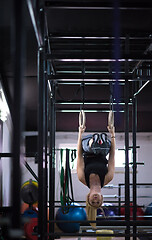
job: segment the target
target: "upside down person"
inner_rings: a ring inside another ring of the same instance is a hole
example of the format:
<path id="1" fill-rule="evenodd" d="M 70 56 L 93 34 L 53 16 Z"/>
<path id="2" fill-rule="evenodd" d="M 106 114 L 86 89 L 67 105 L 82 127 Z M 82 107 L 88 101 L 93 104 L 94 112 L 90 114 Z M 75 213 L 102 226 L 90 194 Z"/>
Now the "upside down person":
<path id="1" fill-rule="evenodd" d="M 77 173 L 79 181 L 80 181 L 91 190 L 87 196 L 86 204 L 86 208 L 87 216 L 89 221 L 96 221 L 97 209 L 101 207 L 103 202 L 103 197 L 101 191 L 102 187 L 106 185 L 112 180 L 114 176 L 115 166 L 115 128 L 113 125 L 109 125 L 107 128 L 111 136 L 111 140 L 108 139 L 106 134 L 95 134 L 87 136 L 82 138 L 82 136 L 86 128 L 85 126 L 79 126 L 78 142 L 77 147 L 78 158 L 77 159 Z M 89 223 L 94 227 L 97 225 L 94 223 Z M 108 161 L 106 157 L 108 153 L 109 154 Z"/>

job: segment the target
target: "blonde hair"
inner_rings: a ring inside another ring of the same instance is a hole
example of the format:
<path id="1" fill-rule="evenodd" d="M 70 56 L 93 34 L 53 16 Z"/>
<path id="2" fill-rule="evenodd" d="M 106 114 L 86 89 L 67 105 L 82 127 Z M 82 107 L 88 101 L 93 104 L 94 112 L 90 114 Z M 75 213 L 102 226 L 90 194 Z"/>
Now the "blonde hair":
<path id="1" fill-rule="evenodd" d="M 97 207 L 93 206 L 89 203 L 89 194 L 87 195 L 86 204 L 86 212 L 88 220 L 89 221 L 96 221 L 97 211 L 97 210 L 99 207 L 102 211 L 105 218 L 105 216 L 104 212 L 101 206 Z M 90 225 L 94 228 L 96 228 L 96 223 L 90 223 Z"/>

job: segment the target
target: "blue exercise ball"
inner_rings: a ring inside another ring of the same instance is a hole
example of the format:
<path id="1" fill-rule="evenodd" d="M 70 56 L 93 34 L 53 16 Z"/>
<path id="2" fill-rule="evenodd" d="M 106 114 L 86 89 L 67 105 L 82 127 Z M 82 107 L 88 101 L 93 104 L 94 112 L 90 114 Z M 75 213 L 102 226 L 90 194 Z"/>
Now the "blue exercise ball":
<path id="1" fill-rule="evenodd" d="M 150 203 L 147 207 L 145 211 L 145 215 L 152 215 L 152 203 Z"/>
<path id="2" fill-rule="evenodd" d="M 84 209 L 85 208 L 82 208 L 80 204 L 76 203 L 71 203 L 70 207 L 67 207 L 66 211 L 68 209 L 67 213 L 64 213 L 63 209 L 61 206 L 57 211 L 56 216 L 56 220 L 74 221 L 82 221 L 87 219 L 86 213 Z M 63 232 L 70 233 L 78 232 L 80 227 L 80 223 L 69 223 L 71 222 L 66 223 L 58 222 L 57 225 Z"/>

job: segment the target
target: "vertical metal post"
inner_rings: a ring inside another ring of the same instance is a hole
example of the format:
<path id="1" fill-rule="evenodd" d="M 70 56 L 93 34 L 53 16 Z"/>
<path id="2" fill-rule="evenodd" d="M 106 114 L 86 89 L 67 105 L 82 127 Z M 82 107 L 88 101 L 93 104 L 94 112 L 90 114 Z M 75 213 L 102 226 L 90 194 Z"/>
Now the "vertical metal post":
<path id="1" fill-rule="evenodd" d="M 133 220 L 136 221 L 137 205 L 137 200 L 136 202 L 137 195 L 136 182 L 137 184 L 136 171 L 137 167 L 136 160 L 136 139 L 137 123 L 137 100 L 136 96 L 134 96 L 135 91 L 136 93 L 136 83 L 134 80 L 133 85 L 133 97 L 132 114 L 132 129 L 133 135 L 132 133 L 133 141 Z M 137 230 L 137 227 L 135 226 L 133 226 L 133 234 L 136 234 Z M 134 235 L 133 240 L 136 240 L 136 238 Z"/>
<path id="2" fill-rule="evenodd" d="M 119 199 L 118 200 L 119 204 L 118 202 L 119 210 L 119 217 L 121 214 L 121 208 L 120 210 L 121 204 L 121 185 L 119 183 L 118 188 L 118 193 Z"/>
<path id="3" fill-rule="evenodd" d="M 129 183 L 130 185 L 129 170 L 129 103 L 129 85 L 128 78 L 126 78 L 125 81 L 125 219 L 127 222 L 126 234 L 130 234 L 130 223 L 129 225 L 130 217 L 130 190 Z M 128 53 L 129 49 L 129 39 L 130 38 L 126 37 L 126 53 Z M 126 77 L 128 74 L 128 68 L 129 68 L 128 64 L 128 60 L 126 60 L 125 65 L 125 69 Z M 127 236 L 126 235 L 125 240 L 129 240 L 131 238 Z"/>
<path id="4" fill-rule="evenodd" d="M 47 205 L 48 199 L 48 86 L 46 77 L 45 78 L 45 109 L 45 156 L 44 173 L 44 198 L 43 202 L 44 210 L 44 239 L 48 239 L 47 233 L 48 229 L 47 225 L 48 217 L 48 203 Z M 46 76 L 46 74 L 44 75 Z"/>
<path id="5" fill-rule="evenodd" d="M 45 221 L 44 214 L 44 207 L 43 203 L 44 199 L 44 174 L 45 154 L 45 150 L 44 152 L 45 144 L 45 76 L 44 72 L 45 70 L 44 53 L 44 49 L 42 46 L 38 51 L 38 78 L 39 96 L 38 115 L 38 176 L 39 180 L 38 197 L 38 206 L 39 210 L 38 215 L 38 237 L 39 239 L 43 239 L 44 233 L 44 219 Z"/>
<path id="6" fill-rule="evenodd" d="M 3 205 L 3 200 L 2 191 L 3 187 L 2 172 L 2 161 L 0 157 L 0 207 L 4 206 Z M 2 149 L 3 135 L 3 122 L 4 121 L 0 120 L 0 153 L 2 153 Z"/>
<path id="7" fill-rule="evenodd" d="M 113 0 L 113 11 L 114 19 L 113 23 L 114 39 L 114 60 L 115 58 L 114 65 L 114 76 L 115 80 L 113 96 L 116 102 L 115 110 L 116 110 L 115 118 L 115 122 L 116 126 L 120 124 L 120 107 L 119 103 L 120 99 L 121 91 L 119 83 L 120 75 L 120 60 L 119 62 L 120 56 L 120 7 L 120 1 L 118 0 Z"/>
<path id="8" fill-rule="evenodd" d="M 55 86 L 53 81 L 51 84 L 52 92 L 50 100 L 50 162 L 49 167 L 50 165 L 49 174 L 50 178 L 49 183 L 49 220 L 54 220 L 54 211 L 55 193 L 55 139 L 56 123 L 56 119 L 55 102 Z M 54 233 L 54 223 L 50 223 L 49 228 L 49 232 Z M 55 238 L 51 236 L 50 238 L 53 239 Z"/>
<path id="9" fill-rule="evenodd" d="M 23 105 L 23 90 L 22 92 L 23 84 L 23 65 L 24 67 L 23 60 L 24 55 L 23 53 L 25 48 L 24 43 L 24 32 L 23 15 L 24 17 L 23 10 L 23 1 L 18 0 L 14 0 L 14 19 L 13 17 L 14 23 L 14 43 L 13 47 L 14 57 L 14 80 L 13 87 L 14 85 L 13 108 L 13 114 L 12 118 L 13 124 L 13 137 L 12 150 L 13 154 L 12 165 L 12 207 L 13 205 L 12 212 L 12 222 L 11 226 L 12 228 L 10 232 L 10 238 L 19 239 L 21 238 L 21 229 L 20 208 L 21 204 L 20 195 L 21 180 L 20 161 L 22 156 L 21 147 L 23 143 L 22 133 L 23 129 L 24 110 Z"/>
<path id="10" fill-rule="evenodd" d="M 39 46 L 38 55 L 38 66 L 39 88 L 39 113 L 38 120 L 39 118 L 38 133 L 38 165 L 39 187 L 39 191 L 38 204 L 39 208 L 38 221 L 38 235 L 39 239 L 47 239 L 47 138 L 48 134 L 47 127 L 47 116 L 48 118 L 47 109 L 47 90 L 46 73 L 45 75 L 46 69 L 46 64 L 45 60 L 46 46 L 42 45 L 43 46 Z M 44 8 L 44 4 L 42 0 L 38 0 L 36 4 L 37 10 L 37 23 L 39 27 L 40 32 L 42 35 L 42 41 L 40 42 L 44 42 L 45 36 L 45 25 Z"/>

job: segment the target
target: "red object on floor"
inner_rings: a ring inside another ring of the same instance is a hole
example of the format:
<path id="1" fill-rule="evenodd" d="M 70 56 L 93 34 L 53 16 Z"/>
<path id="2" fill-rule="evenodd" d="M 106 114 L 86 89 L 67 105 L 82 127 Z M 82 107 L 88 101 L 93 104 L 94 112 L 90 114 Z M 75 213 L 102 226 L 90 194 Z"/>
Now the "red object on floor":
<path id="1" fill-rule="evenodd" d="M 34 231 L 36 234 L 37 230 L 38 222 L 38 218 L 31 218 L 29 222 L 24 224 L 24 229 L 25 235 L 28 240 L 36 240 L 38 239 L 37 235 L 33 235 Z"/>
<path id="2" fill-rule="evenodd" d="M 38 239 L 37 235 L 33 235 L 33 233 L 37 233 L 38 227 L 38 218 L 31 218 L 29 222 L 24 224 L 24 232 L 27 240 L 36 240 Z M 48 229 L 47 228 L 48 232 L 49 234 L 49 224 L 47 225 Z"/>
<path id="3" fill-rule="evenodd" d="M 144 220 L 144 211 L 142 210 L 143 209 L 137 206 L 137 210 L 136 215 L 137 216 L 136 219 L 139 220 Z M 133 220 L 133 207 L 130 207 L 130 220 Z M 125 208 L 123 207 L 119 209 L 121 210 L 120 211 L 121 215 L 125 215 Z M 130 206 L 133 206 L 132 202 L 131 204 L 130 202 Z M 124 206 L 123 204 L 122 206 Z M 122 219 L 124 219 L 123 217 Z M 139 216 L 141 217 L 138 217 Z"/>

